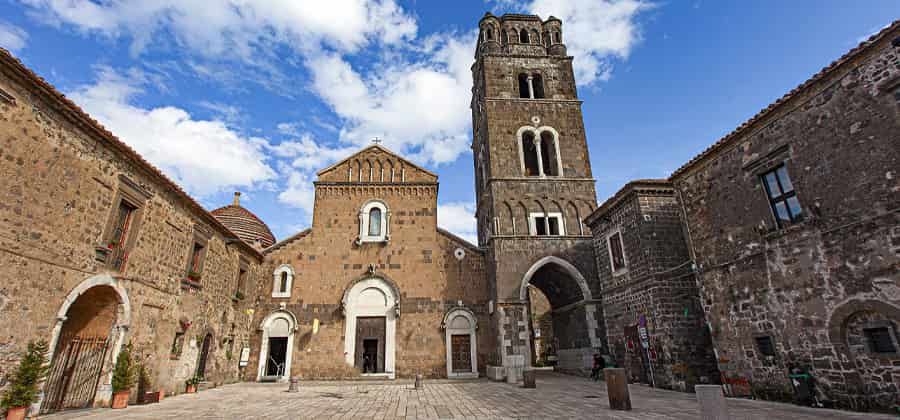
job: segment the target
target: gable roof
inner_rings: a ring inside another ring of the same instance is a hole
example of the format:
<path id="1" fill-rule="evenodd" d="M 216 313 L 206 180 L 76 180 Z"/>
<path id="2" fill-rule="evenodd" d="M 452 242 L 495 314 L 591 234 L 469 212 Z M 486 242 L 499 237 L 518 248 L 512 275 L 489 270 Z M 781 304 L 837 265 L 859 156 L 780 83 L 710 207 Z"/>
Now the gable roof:
<path id="1" fill-rule="evenodd" d="M 317 176 L 320 176 L 361 155 L 373 149 L 379 150 L 394 157 L 408 165 L 437 179 L 438 175 L 416 164 L 396 153 L 379 144 L 372 144 L 345 158 L 317 172 Z"/>
<path id="2" fill-rule="evenodd" d="M 590 226 L 608 212 L 632 194 L 638 192 L 673 192 L 672 183 L 666 179 L 639 179 L 627 183 L 617 192 L 605 201 L 590 214 L 584 218 L 585 223 Z"/>
<path id="3" fill-rule="evenodd" d="M 753 126 L 772 114 L 783 105 L 793 99 L 805 90 L 834 72 L 843 65 L 868 50 L 888 34 L 900 28 L 900 20 L 896 20 L 876 34 L 864 41 L 824 68 L 807 80 L 793 89 L 746 121 L 731 132 L 720 139 L 672 173 L 668 179 L 673 179 L 682 175 L 689 169 L 725 147 L 733 141 L 740 137 Z"/>
<path id="4" fill-rule="evenodd" d="M 189 209 L 197 213 L 203 220 L 211 225 L 227 238 L 238 239 L 238 235 L 231 231 L 189 195 L 176 183 L 169 178 L 161 171 L 98 122 L 44 79 L 27 67 L 6 49 L 0 48 L 0 66 L 9 72 L 20 83 L 31 85 L 33 92 L 51 103 L 62 116 L 66 118 L 89 135 L 93 134 L 108 146 L 117 152 L 132 160 L 139 170 L 143 170 L 152 180 L 161 184 L 163 188 L 173 192 L 175 196 L 183 201 Z M 257 258 L 262 259 L 262 254 L 244 241 L 237 241 L 244 250 Z"/>

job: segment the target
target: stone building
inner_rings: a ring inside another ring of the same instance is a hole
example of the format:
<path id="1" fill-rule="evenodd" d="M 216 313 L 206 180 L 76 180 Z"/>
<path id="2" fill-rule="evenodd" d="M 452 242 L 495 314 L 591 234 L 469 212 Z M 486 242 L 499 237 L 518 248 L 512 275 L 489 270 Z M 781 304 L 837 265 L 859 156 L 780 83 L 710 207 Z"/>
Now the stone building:
<path id="1" fill-rule="evenodd" d="M 670 181 L 649 179 L 630 182 L 585 219 L 593 234 L 597 271 L 603 292 L 602 299 L 606 336 L 611 356 L 617 365 L 626 368 L 632 381 L 673 389 L 692 390 L 694 384 L 719 382 L 719 375 L 699 297 L 693 265 L 683 233 L 680 208 Z M 646 337 L 640 334 L 642 329 L 647 332 Z"/>
<path id="2" fill-rule="evenodd" d="M 282 380 L 294 375 L 303 378 L 337 378 L 355 376 L 411 377 L 419 373 L 427 377 L 478 377 L 496 347 L 489 320 L 489 288 L 484 251 L 437 227 L 437 176 L 380 146 L 373 145 L 318 173 L 311 227 L 264 250 L 267 276 L 263 279 L 253 324 L 252 356 L 244 380 Z"/>
<path id="3" fill-rule="evenodd" d="M 532 362 L 531 326 L 527 295 L 529 285 L 536 287 L 546 296 L 551 306 L 559 369 L 572 372 L 590 371 L 593 355 L 603 344 L 602 313 L 590 234 L 581 220 L 597 206 L 579 98 L 577 94 L 571 56 L 567 56 L 560 21 L 552 16 L 543 22 L 538 16 L 509 14 L 498 17 L 487 13 L 479 22 L 480 34 L 472 71 L 473 148 L 479 246 L 484 249 L 492 299 L 497 304 L 492 314 L 492 323 L 499 346 L 499 361 L 513 380 Z"/>
<path id="4" fill-rule="evenodd" d="M 900 90 L 900 20 L 844 55 L 677 170 L 670 178 L 683 206 L 693 258 L 697 265 L 701 296 L 724 380 L 733 394 L 750 393 L 769 399 L 791 398 L 788 374 L 795 369 L 810 372 L 816 380 L 819 400 L 855 410 L 888 410 L 900 404 L 900 344 L 897 337 L 900 324 Z"/>
<path id="5" fill-rule="evenodd" d="M 42 339 L 50 342 L 52 366 L 37 408 L 42 413 L 108 403 L 113 363 L 124 344 L 132 343 L 136 358 L 148 368 L 153 388 L 181 393 L 186 379 L 198 375 L 213 383 L 237 381 L 240 373 L 235 351 L 250 342 L 251 301 L 240 297 L 253 294 L 263 257 L 260 252 L 244 242 L 159 171 L 5 51 L 0 51 L 0 130 L 2 161 L 0 168 L 0 264 L 3 279 L 0 289 L 0 388 L 14 369 L 28 341 Z"/>

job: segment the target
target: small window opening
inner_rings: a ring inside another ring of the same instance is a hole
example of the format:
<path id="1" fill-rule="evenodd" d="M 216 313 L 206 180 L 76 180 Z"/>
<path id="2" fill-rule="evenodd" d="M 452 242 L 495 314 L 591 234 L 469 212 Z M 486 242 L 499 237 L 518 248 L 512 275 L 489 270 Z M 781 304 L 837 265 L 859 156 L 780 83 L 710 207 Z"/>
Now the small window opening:
<path id="1" fill-rule="evenodd" d="M 135 212 L 137 208 L 124 200 L 120 200 L 115 223 L 115 226 L 108 245 L 112 252 L 111 266 L 118 271 L 123 268 L 127 256 L 125 252 L 125 247 L 128 236 L 128 232 Z"/>
<path id="2" fill-rule="evenodd" d="M 553 43 L 557 44 L 561 43 L 561 37 L 560 32 L 557 31 L 553 33 Z"/>
<path id="3" fill-rule="evenodd" d="M 870 353 L 896 353 L 897 351 L 891 332 L 888 327 L 865 328 L 863 331 L 869 346 Z"/>
<path id="4" fill-rule="evenodd" d="M 181 355 L 185 333 L 180 331 L 175 333 L 175 335 L 170 351 L 170 359 L 178 359 Z"/>
<path id="5" fill-rule="evenodd" d="M 775 349 L 772 337 L 768 336 L 755 337 L 757 348 L 760 354 L 765 357 L 770 357 L 775 355 Z"/>
<path id="6" fill-rule="evenodd" d="M 372 208 L 369 213 L 369 223 L 368 236 L 381 236 L 381 225 L 382 213 L 379 208 Z"/>
<path id="7" fill-rule="evenodd" d="M 788 175 L 786 167 L 782 164 L 776 168 L 762 175 L 763 181 L 775 219 L 777 226 L 780 228 L 793 223 L 799 222 L 803 216 L 801 206 L 791 181 Z"/>
<path id="8" fill-rule="evenodd" d="M 535 74 L 532 79 L 532 83 L 534 94 L 534 98 L 539 99 L 545 98 L 545 96 L 542 76 L 539 74 Z"/>
<path id="9" fill-rule="evenodd" d="M 286 272 L 282 272 L 280 276 L 279 291 L 281 293 L 287 293 L 288 291 L 288 273 Z"/>
<path id="10" fill-rule="evenodd" d="M 552 133 L 545 131 L 541 133 L 541 155 L 544 174 L 548 176 L 558 176 L 558 158 L 556 155 L 556 149 Z"/>
<path id="11" fill-rule="evenodd" d="M 188 277 L 195 282 L 199 281 L 201 272 L 203 251 L 204 251 L 204 246 L 199 243 L 195 242 L 192 249 Z"/>
<path id="12" fill-rule="evenodd" d="M 244 291 L 246 285 L 247 273 L 246 269 L 241 268 L 239 271 L 237 288 L 236 289 L 236 295 L 242 295 Z"/>
<path id="13" fill-rule="evenodd" d="M 501 30 L 501 43 L 502 45 L 506 45 L 509 43 L 509 39 L 507 31 L 503 30 Z"/>
<path id="14" fill-rule="evenodd" d="M 537 156 L 537 151 L 534 139 L 535 139 L 534 134 L 529 131 L 522 134 L 522 146 L 525 170 L 525 176 L 539 176 L 539 164 Z"/>
<path id="15" fill-rule="evenodd" d="M 486 39 L 490 41 L 491 40 L 493 40 L 493 28 L 492 26 L 488 26 L 486 32 Z"/>
<path id="16" fill-rule="evenodd" d="M 531 97 L 531 95 L 528 83 L 528 75 L 524 73 L 518 74 L 518 79 L 520 98 L 526 99 Z"/>
<path id="17" fill-rule="evenodd" d="M 526 44 L 530 43 L 528 31 L 526 29 L 522 29 L 520 32 L 520 43 L 525 44 Z"/>
<path id="18" fill-rule="evenodd" d="M 610 251 L 611 268 L 614 273 L 625 268 L 626 264 L 625 263 L 624 253 L 621 234 L 620 232 L 616 232 L 608 238 L 608 243 Z"/>

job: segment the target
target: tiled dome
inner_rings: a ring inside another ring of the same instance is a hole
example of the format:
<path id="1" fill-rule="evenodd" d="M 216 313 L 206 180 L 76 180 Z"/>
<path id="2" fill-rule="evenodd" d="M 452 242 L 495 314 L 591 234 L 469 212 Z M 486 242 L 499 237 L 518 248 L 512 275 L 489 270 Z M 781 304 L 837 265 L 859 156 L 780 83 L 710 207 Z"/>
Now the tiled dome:
<path id="1" fill-rule="evenodd" d="M 241 206 L 239 201 L 240 193 L 235 191 L 234 202 L 232 205 L 225 206 L 212 211 L 212 215 L 216 218 L 243 241 L 252 246 L 263 248 L 267 248 L 275 243 L 275 238 L 268 226 L 250 211 Z"/>

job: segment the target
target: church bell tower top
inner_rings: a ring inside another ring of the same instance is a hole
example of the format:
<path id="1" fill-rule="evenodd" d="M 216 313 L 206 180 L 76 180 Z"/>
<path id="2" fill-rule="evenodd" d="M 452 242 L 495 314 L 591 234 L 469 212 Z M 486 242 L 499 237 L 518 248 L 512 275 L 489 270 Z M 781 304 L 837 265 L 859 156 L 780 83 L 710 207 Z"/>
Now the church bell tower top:
<path id="1" fill-rule="evenodd" d="M 479 23 L 480 34 L 476 57 L 486 54 L 535 55 L 547 55 L 566 56 L 566 48 L 562 41 L 562 22 L 552 15 L 543 21 L 538 15 L 516 14 L 505 14 L 499 17 L 487 12 Z"/>

